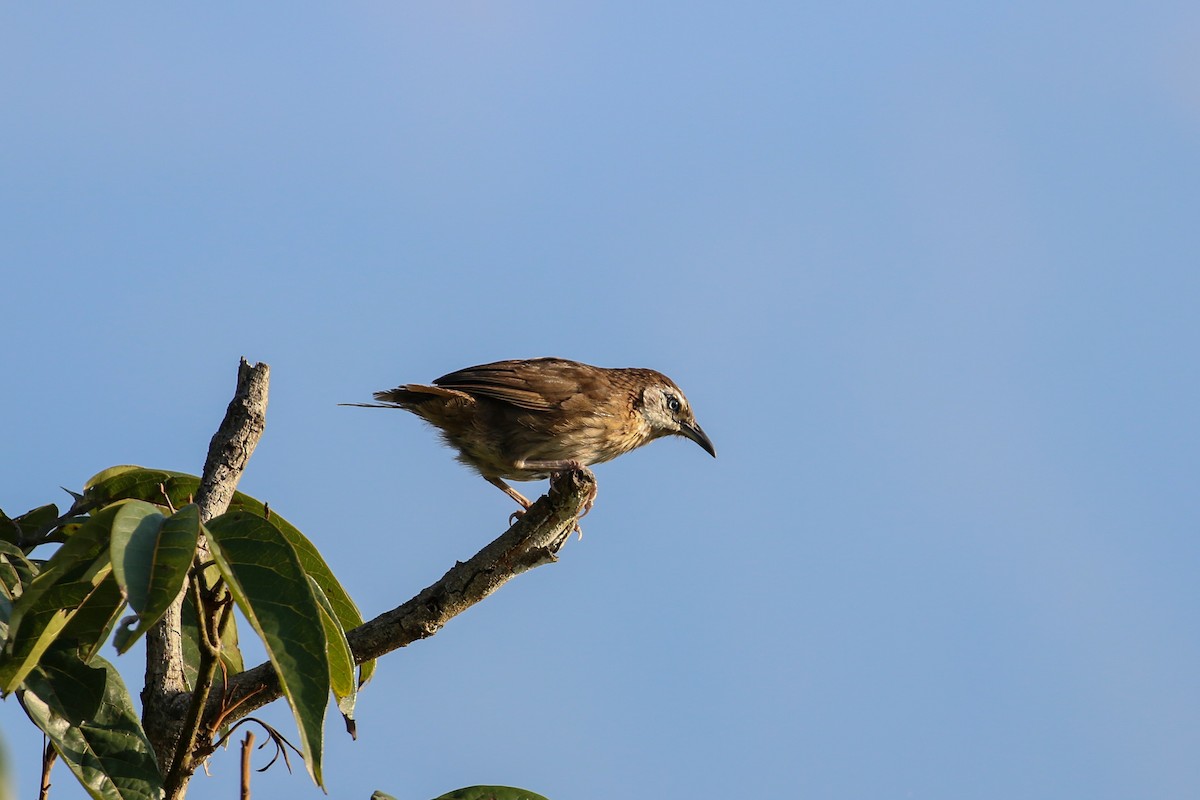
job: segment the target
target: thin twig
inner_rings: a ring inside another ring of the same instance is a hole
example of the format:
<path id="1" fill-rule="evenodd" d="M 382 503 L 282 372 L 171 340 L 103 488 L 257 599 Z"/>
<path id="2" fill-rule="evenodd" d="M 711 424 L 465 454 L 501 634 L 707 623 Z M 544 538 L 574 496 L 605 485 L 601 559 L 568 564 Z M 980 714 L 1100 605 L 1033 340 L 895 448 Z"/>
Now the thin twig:
<path id="1" fill-rule="evenodd" d="M 252 750 L 255 739 L 253 731 L 247 731 L 245 738 L 242 743 L 241 748 L 241 783 L 240 800 L 250 800 L 251 761 Z"/>
<path id="2" fill-rule="evenodd" d="M 166 797 L 172 797 L 181 792 L 191 774 L 201 759 L 195 758 L 200 729 L 201 717 L 213 684 L 219 657 L 219 641 L 214 641 L 214 630 L 216 626 L 212 618 L 214 613 L 211 602 L 207 602 L 198 577 L 188 582 L 192 588 L 200 633 L 199 662 L 196 684 L 182 729 L 175 756 L 165 782 Z"/>
<path id="3" fill-rule="evenodd" d="M 41 780 L 38 800 L 48 800 L 49 795 L 49 791 L 51 787 L 50 776 L 52 767 L 57 757 L 57 753 L 47 737 L 44 736 L 44 746 L 42 764 Z"/>
<path id="4" fill-rule="evenodd" d="M 175 514 L 177 510 L 174 506 L 166 489 L 164 483 L 159 483 L 159 489 L 162 494 L 163 498 L 168 509 L 170 510 L 171 514 Z"/>

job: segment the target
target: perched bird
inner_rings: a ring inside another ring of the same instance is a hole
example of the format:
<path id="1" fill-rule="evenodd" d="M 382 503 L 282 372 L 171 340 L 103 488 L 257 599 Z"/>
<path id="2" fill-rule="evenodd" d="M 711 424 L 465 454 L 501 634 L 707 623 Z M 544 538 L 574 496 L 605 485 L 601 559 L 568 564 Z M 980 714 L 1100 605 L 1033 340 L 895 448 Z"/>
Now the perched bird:
<path id="1" fill-rule="evenodd" d="M 532 504 L 504 480 L 541 480 L 558 472 L 605 462 L 663 436 L 677 435 L 689 438 L 715 457 L 714 446 L 697 422 L 686 398 L 674 381 L 654 370 L 637 368 L 609 369 L 557 358 L 503 361 L 465 368 L 440 377 L 431 385 L 409 384 L 373 394 L 378 403 L 344 404 L 365 407 L 400 408 L 414 413 L 438 429 L 446 443 L 458 451 L 458 458 L 527 509 Z"/>

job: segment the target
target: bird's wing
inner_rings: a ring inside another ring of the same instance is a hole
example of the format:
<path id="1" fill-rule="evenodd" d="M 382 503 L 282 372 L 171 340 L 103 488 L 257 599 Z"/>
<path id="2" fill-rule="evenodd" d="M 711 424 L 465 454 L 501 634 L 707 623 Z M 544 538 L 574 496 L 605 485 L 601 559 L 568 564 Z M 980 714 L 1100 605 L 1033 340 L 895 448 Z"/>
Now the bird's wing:
<path id="1" fill-rule="evenodd" d="M 465 368 L 441 377 L 433 382 L 438 386 L 490 398 L 524 409 L 535 411 L 547 411 L 560 407 L 563 402 L 578 394 L 588 371 L 596 369 L 576 362 L 550 358 L 522 361 L 505 361 Z"/>

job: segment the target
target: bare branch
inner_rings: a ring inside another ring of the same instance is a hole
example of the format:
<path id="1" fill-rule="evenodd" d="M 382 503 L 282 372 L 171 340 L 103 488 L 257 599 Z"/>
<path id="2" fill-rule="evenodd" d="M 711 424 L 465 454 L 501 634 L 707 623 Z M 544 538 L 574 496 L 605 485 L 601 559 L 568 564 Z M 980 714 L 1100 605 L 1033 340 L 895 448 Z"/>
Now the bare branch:
<path id="1" fill-rule="evenodd" d="M 201 519 L 205 522 L 225 512 L 231 501 L 242 473 L 264 430 L 269 384 L 269 366 L 263 362 L 252 366 L 243 358 L 240 363 L 236 391 L 220 427 L 212 439 L 195 501 L 199 507 Z"/>
<path id="2" fill-rule="evenodd" d="M 251 365 L 243 358 L 240 363 L 236 390 L 223 421 L 212 439 L 196 498 L 202 521 L 206 522 L 227 509 L 242 473 L 264 430 L 269 380 L 269 366 L 263 363 Z M 146 684 L 142 694 L 144 727 L 155 749 L 161 769 L 166 771 L 174 761 L 182 721 L 176 706 L 187 690 L 184 678 L 181 633 L 182 592 L 157 625 L 148 632 L 146 639 Z M 202 536 L 200 562 L 207 560 L 207 545 Z"/>
<path id="3" fill-rule="evenodd" d="M 439 580 L 408 601 L 348 632 L 347 638 L 356 662 L 361 663 L 433 635 L 452 618 L 485 598 L 514 577 L 537 566 L 555 561 L 557 553 L 572 533 L 583 505 L 594 495 L 595 477 L 589 470 L 583 469 L 560 474 L 551 482 L 550 491 L 536 502 L 512 527 L 466 562 L 459 562 Z M 227 724 L 280 697 L 281 691 L 273 666 L 267 662 L 231 678 L 224 695 L 211 698 L 205 718 L 208 723 L 224 714 L 221 724 Z"/>

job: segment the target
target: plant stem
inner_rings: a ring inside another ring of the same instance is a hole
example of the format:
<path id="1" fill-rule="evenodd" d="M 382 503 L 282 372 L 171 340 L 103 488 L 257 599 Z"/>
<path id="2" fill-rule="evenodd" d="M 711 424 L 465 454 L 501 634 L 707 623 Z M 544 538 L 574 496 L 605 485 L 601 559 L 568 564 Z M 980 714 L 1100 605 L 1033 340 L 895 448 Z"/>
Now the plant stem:
<path id="1" fill-rule="evenodd" d="M 251 758 L 255 737 L 252 731 L 247 731 L 246 736 L 242 743 L 241 750 L 241 783 L 240 800 L 250 800 Z"/>
<path id="2" fill-rule="evenodd" d="M 45 746 L 43 754 L 41 780 L 38 800 L 46 800 L 49 796 L 49 790 L 51 786 L 50 779 L 51 769 L 57 757 L 57 753 L 52 745 L 44 736 Z"/>

